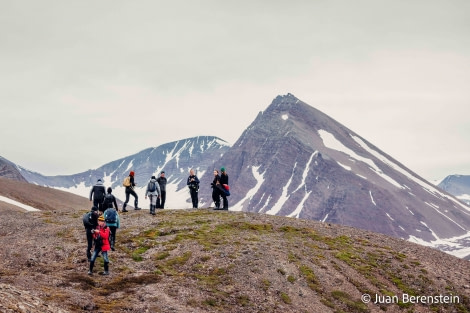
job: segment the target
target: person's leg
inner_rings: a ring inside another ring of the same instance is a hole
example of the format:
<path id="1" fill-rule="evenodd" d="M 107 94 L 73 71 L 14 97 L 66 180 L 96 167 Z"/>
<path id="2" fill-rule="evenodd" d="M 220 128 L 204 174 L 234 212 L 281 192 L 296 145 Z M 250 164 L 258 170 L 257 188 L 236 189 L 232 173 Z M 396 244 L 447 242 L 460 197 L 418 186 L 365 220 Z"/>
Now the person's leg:
<path id="1" fill-rule="evenodd" d="M 228 210 L 228 202 L 227 197 L 224 191 L 224 194 L 221 195 L 223 200 L 223 208 L 224 210 Z"/>
<path id="2" fill-rule="evenodd" d="M 102 254 L 104 262 L 104 271 L 103 275 L 109 275 L 109 262 L 108 255 L 107 251 L 103 252 L 102 253 Z"/>
<path id="3" fill-rule="evenodd" d="M 117 227 L 113 226 L 109 226 L 110 230 L 110 238 L 109 236 L 111 249 L 113 251 L 115 251 L 114 245 L 115 247 L 115 241 L 116 231 Z"/>
<path id="4" fill-rule="evenodd" d="M 88 274 L 91 275 L 92 275 L 94 264 L 95 261 L 100 251 L 95 249 L 93 253 L 92 257 L 90 261 Z"/>
<path id="5" fill-rule="evenodd" d="M 135 191 L 131 189 L 130 192 L 134 198 L 134 208 L 135 210 L 139 210 L 142 209 L 138 207 L 138 196 Z"/>
<path id="6" fill-rule="evenodd" d="M 214 202 L 216 210 L 217 209 L 220 207 L 220 198 L 218 190 L 215 187 L 212 192 L 212 198 Z"/>
<path id="7" fill-rule="evenodd" d="M 129 188 L 126 187 L 126 192 L 125 190 L 126 198 L 126 199 L 123 205 L 123 212 L 127 212 L 126 207 L 129 201 L 129 194 L 130 196 Z"/>
<path id="8" fill-rule="evenodd" d="M 161 191 L 161 203 L 160 208 L 163 209 L 164 209 L 165 202 L 166 198 L 166 191 Z"/>
<path id="9" fill-rule="evenodd" d="M 87 258 L 89 263 L 91 259 L 91 252 L 93 241 L 93 236 L 90 229 L 86 229 L 87 245 Z"/>

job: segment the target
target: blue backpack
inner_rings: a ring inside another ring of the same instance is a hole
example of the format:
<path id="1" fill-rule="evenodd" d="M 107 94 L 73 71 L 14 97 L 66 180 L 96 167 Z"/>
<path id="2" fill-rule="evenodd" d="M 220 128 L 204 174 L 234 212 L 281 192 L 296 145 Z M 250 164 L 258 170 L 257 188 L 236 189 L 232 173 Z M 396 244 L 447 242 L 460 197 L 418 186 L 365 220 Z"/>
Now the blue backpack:
<path id="1" fill-rule="evenodd" d="M 106 215 L 106 220 L 104 220 L 108 223 L 112 223 L 110 224 L 116 223 L 117 219 L 117 213 L 115 209 L 108 209 Z"/>

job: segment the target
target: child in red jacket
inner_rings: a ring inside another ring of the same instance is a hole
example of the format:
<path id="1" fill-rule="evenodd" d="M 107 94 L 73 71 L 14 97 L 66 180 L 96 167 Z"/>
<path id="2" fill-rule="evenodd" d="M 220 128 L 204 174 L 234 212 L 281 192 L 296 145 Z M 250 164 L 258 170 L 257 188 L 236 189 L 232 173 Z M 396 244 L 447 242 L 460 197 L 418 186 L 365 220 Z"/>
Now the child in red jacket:
<path id="1" fill-rule="evenodd" d="M 110 232 L 109 228 L 106 225 L 105 219 L 102 215 L 98 219 L 98 227 L 92 231 L 95 242 L 95 247 L 93 255 L 90 261 L 90 265 L 88 275 L 92 275 L 93 271 L 94 263 L 100 252 L 101 252 L 103 257 L 104 263 L 104 270 L 103 275 L 109 275 L 108 269 L 109 261 L 107 252 L 110 250 L 109 236 Z"/>

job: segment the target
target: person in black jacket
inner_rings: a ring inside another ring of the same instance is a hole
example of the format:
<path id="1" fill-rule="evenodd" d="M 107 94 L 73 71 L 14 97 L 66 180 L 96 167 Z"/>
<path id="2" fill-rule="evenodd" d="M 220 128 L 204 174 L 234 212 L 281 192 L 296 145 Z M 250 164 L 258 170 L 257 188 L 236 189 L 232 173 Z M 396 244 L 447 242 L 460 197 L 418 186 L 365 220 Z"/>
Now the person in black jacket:
<path id="1" fill-rule="evenodd" d="M 122 212 L 128 212 L 128 210 L 126 210 L 127 203 L 129 202 L 129 195 L 132 195 L 134 198 L 134 208 L 135 210 L 139 210 L 142 209 L 138 207 L 138 196 L 134 190 L 134 188 L 136 185 L 134 181 L 134 177 L 135 173 L 134 171 L 130 171 L 129 178 L 130 176 L 130 186 L 126 186 L 125 192 L 126 196 L 126 199 L 123 205 L 123 209 Z"/>
<path id="2" fill-rule="evenodd" d="M 220 192 L 217 186 L 219 183 L 220 185 L 220 178 L 218 170 L 214 170 L 213 175 L 214 173 L 214 178 L 212 184 L 211 182 L 212 194 L 212 198 L 214 202 L 215 206 L 215 210 L 219 210 L 220 208 Z"/>
<path id="3" fill-rule="evenodd" d="M 187 180 L 187 184 L 188 186 L 190 191 L 193 208 L 198 208 L 198 196 L 199 184 L 200 182 L 198 178 L 195 174 L 193 169 L 190 170 L 190 175 Z"/>
<path id="4" fill-rule="evenodd" d="M 158 209 L 164 209 L 165 202 L 166 198 L 166 189 L 167 179 L 165 176 L 165 171 L 161 171 L 160 177 L 158 178 L 157 179 L 158 185 L 159 183 L 161 195 L 160 198 L 157 198 L 157 202 L 156 207 Z"/>
<path id="5" fill-rule="evenodd" d="M 91 258 L 91 251 L 93 243 L 93 235 L 92 230 L 93 230 L 98 226 L 98 222 L 99 212 L 97 207 L 93 206 L 90 211 L 90 212 L 85 213 L 85 214 L 83 218 L 83 223 L 85 228 L 87 241 L 87 250 L 86 252 L 88 261 L 90 262 Z"/>
<path id="6" fill-rule="evenodd" d="M 221 170 L 220 180 L 221 188 L 221 196 L 223 199 L 223 208 L 224 210 L 228 210 L 228 202 L 225 189 L 226 190 L 224 185 L 229 185 L 229 180 L 228 175 L 224 167 L 222 167 Z"/>
<path id="7" fill-rule="evenodd" d="M 105 208 L 103 208 L 103 203 L 104 197 L 106 193 L 105 187 L 101 179 L 97 179 L 97 183 L 92 187 L 89 198 L 91 202 L 93 198 L 93 206 L 97 207 L 100 212 L 104 212 Z"/>
<path id="8" fill-rule="evenodd" d="M 109 208 L 113 208 L 113 204 L 116 211 L 120 211 L 119 210 L 115 196 L 112 193 L 112 189 L 113 188 L 109 187 L 107 189 L 107 193 L 104 197 L 103 204 L 104 211 L 105 210 Z"/>
<path id="9" fill-rule="evenodd" d="M 223 201 L 223 208 L 219 208 L 216 203 L 216 207 L 215 210 L 228 210 L 228 202 L 226 193 L 224 185 L 228 185 L 228 175 L 224 167 L 222 167 L 221 170 L 221 174 L 218 182 L 215 182 L 215 188 L 218 192 L 219 196 L 222 197 Z"/>

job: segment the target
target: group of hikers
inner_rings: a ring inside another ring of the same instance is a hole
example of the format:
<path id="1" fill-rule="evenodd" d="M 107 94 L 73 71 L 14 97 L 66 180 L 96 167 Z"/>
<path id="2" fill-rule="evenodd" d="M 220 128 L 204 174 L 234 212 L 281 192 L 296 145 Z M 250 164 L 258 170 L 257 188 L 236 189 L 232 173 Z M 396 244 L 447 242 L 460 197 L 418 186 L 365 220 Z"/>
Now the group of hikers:
<path id="1" fill-rule="evenodd" d="M 112 193 L 112 187 L 105 188 L 102 179 L 98 179 L 96 184 L 92 188 L 90 192 L 90 201 L 93 201 L 93 206 L 90 211 L 84 214 L 83 219 L 83 223 L 85 228 L 87 241 L 87 256 L 89 264 L 89 275 L 93 275 L 93 269 L 96 258 L 101 254 L 104 262 L 104 270 L 103 275 L 109 275 L 109 265 L 108 250 L 115 251 L 116 232 L 120 225 L 119 210 L 116 199 Z M 161 170 L 159 179 L 152 175 L 146 187 L 145 198 L 150 200 L 150 208 L 149 213 L 155 216 L 155 209 L 163 209 L 165 204 L 166 196 L 166 188 L 167 180 L 165 176 L 165 172 Z M 220 176 L 218 170 L 214 170 L 214 178 L 211 184 L 212 192 L 212 199 L 215 205 L 214 210 L 228 210 L 228 203 L 227 196 L 230 196 L 228 181 L 228 175 L 224 167 L 222 167 Z M 142 209 L 138 205 L 138 196 L 134 189 L 136 185 L 134 179 L 135 172 L 131 170 L 129 174 L 124 180 L 123 185 L 125 188 L 126 199 L 123 205 L 122 212 L 127 212 L 126 207 L 129 201 L 130 194 L 134 197 L 134 209 L 138 210 Z M 198 196 L 200 181 L 192 168 L 186 183 L 190 192 L 193 208 L 198 208 Z M 93 242 L 94 244 L 94 251 L 92 252 Z M 220 207 L 221 201 L 222 197 L 222 207 Z"/>

